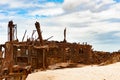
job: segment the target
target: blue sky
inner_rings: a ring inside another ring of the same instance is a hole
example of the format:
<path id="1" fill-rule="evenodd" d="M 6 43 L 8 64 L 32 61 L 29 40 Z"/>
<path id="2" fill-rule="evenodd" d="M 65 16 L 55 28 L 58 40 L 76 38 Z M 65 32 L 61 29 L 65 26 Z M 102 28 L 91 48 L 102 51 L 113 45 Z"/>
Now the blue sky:
<path id="1" fill-rule="evenodd" d="M 51 36 L 55 36 L 50 40 L 55 40 L 62 41 L 63 39 L 63 31 L 66 26 L 67 30 L 67 41 L 70 42 L 81 42 L 79 43 L 87 42 L 92 45 L 93 45 L 94 50 L 106 51 L 110 51 L 110 52 L 114 51 L 118 51 L 120 48 L 120 0 L 30 0 L 3 0 L 1 1 L 0 2 L 0 44 L 2 44 L 7 41 L 7 29 L 8 21 L 13 20 L 16 25 L 17 23 L 18 31 L 18 37 L 19 41 L 21 41 L 25 30 L 27 30 L 27 35 L 25 39 L 26 41 L 26 38 L 31 36 L 32 32 L 35 28 L 34 23 L 38 20 L 41 24 L 41 28 L 43 32 L 43 38 L 45 39 Z M 37 36 L 37 32 L 34 36 L 35 39 Z"/>

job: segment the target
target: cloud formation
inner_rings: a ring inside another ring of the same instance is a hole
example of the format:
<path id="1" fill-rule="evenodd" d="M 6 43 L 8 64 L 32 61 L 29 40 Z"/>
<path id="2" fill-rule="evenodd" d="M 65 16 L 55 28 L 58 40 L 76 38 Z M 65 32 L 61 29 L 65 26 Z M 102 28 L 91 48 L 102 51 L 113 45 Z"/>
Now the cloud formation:
<path id="1" fill-rule="evenodd" d="M 79 11 L 85 10 L 89 10 L 93 12 L 98 12 L 108 9 L 111 5 L 115 3 L 115 1 L 111 0 L 93 0 L 95 1 L 91 0 L 65 0 L 63 4 L 63 8 L 66 10 L 71 10 L 69 11 L 74 10 L 72 11 L 77 10 L 81 10 Z"/>
<path id="2" fill-rule="evenodd" d="M 27 35 L 31 34 L 33 29 L 35 29 L 34 24 L 36 20 L 40 22 L 42 27 L 41 26 L 43 33 L 43 37 L 46 38 L 50 37 L 51 36 L 55 36 L 51 39 L 56 40 L 63 40 L 63 31 L 66 26 L 67 28 L 67 40 L 70 42 L 87 42 L 92 45 L 95 50 L 114 51 L 115 51 L 119 50 L 120 32 L 120 27 L 119 29 L 120 21 L 120 4 L 118 0 L 63 0 L 43 0 L 37 1 L 33 0 L 33 1 L 26 0 L 22 1 L 12 0 L 5 0 L 0 2 L 0 7 L 2 7 L 0 10 L 0 17 L 1 15 L 0 22 L 0 31 L 3 33 L 0 33 L 0 36 L 3 38 L 0 38 L 0 43 L 2 43 L 6 41 L 7 39 L 7 23 L 9 20 L 13 20 L 18 26 L 18 35 L 20 40 L 21 40 L 24 33 L 25 29 L 27 29 Z M 38 35 L 37 34 L 33 36 L 35 37 Z"/>

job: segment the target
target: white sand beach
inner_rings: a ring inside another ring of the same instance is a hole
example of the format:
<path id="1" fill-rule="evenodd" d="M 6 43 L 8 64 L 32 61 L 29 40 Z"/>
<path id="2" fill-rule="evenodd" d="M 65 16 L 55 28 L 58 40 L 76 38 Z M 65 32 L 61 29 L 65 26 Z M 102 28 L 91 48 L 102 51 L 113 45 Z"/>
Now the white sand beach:
<path id="1" fill-rule="evenodd" d="M 99 66 L 95 65 L 91 66 L 87 66 L 79 68 L 70 68 L 60 69 L 52 70 L 42 71 L 30 74 L 28 76 L 26 80 L 120 80 L 120 62 L 118 62 L 116 63 L 104 66 Z"/>

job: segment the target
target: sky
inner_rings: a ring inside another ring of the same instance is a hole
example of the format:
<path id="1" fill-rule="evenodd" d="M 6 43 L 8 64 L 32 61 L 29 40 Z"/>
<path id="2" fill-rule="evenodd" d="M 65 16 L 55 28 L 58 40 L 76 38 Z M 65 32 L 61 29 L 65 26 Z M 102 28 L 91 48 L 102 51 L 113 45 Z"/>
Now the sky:
<path id="1" fill-rule="evenodd" d="M 8 21 L 13 20 L 14 24 L 17 24 L 17 34 L 19 41 L 21 41 L 24 34 L 25 30 L 27 30 L 25 40 L 31 37 L 33 30 L 35 30 L 35 23 L 36 21 L 40 22 L 43 38 L 46 39 L 50 37 L 50 36 L 54 36 L 50 40 L 64 41 L 63 40 L 63 32 L 66 27 L 67 31 L 67 41 L 73 43 L 73 42 L 80 43 L 86 42 L 91 45 L 92 45 L 94 50 L 101 51 L 110 51 L 108 52 L 118 51 L 120 48 L 120 0 L 4 0 L 0 1 L 0 44 L 4 44 L 8 39 L 7 32 Z M 37 33 L 35 33 L 33 37 L 35 38 L 37 37 Z"/>

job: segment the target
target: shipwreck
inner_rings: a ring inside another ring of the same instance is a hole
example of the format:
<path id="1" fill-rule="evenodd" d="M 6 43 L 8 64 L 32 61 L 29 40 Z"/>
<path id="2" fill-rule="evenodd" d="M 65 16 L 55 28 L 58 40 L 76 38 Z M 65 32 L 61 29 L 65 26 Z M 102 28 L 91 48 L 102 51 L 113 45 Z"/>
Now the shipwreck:
<path id="1" fill-rule="evenodd" d="M 92 45 L 85 43 L 79 44 L 81 43 L 73 43 L 67 42 L 66 37 L 66 29 L 65 27 L 64 33 L 64 37 L 63 41 L 49 41 L 48 39 L 52 38 L 51 37 L 47 39 L 43 39 L 41 31 L 40 23 L 38 22 L 35 23 L 36 30 L 38 34 L 38 38 L 34 40 L 28 39 L 25 42 L 24 40 L 24 36 L 25 38 L 26 30 L 23 37 L 23 38 L 21 42 L 17 39 L 17 28 L 16 24 L 13 23 L 13 21 L 9 21 L 8 26 L 8 41 L 4 44 L 0 44 L 0 79 L 10 80 L 12 77 L 12 80 L 25 80 L 28 74 L 37 69 L 44 70 L 49 69 L 49 66 L 52 65 L 59 63 L 69 63 L 69 65 L 65 67 L 67 67 L 73 64 L 83 64 L 87 65 L 92 64 L 107 64 L 120 60 L 120 52 L 113 52 L 113 54 L 108 52 L 99 51 L 95 51 L 92 49 Z M 64 66 L 59 66 L 59 68 L 62 68 Z M 117 55 L 117 59 L 116 57 Z M 113 60 L 114 58 L 114 61 Z M 111 62 L 110 61 L 111 59 Z"/>

